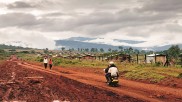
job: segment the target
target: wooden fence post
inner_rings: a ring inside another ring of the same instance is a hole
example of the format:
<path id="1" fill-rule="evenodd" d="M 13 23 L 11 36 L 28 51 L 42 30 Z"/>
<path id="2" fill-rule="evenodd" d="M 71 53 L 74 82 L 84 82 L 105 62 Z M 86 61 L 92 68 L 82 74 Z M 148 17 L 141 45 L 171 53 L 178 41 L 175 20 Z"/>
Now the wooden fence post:
<path id="1" fill-rule="evenodd" d="M 138 63 L 138 53 L 137 55 L 137 65 Z"/>
<path id="2" fill-rule="evenodd" d="M 169 66 L 168 54 L 166 54 L 166 61 L 164 65 L 165 66 L 169 67 L 167 66 Z"/>
<path id="3" fill-rule="evenodd" d="M 155 64 L 156 62 L 156 54 L 154 55 L 155 57 Z"/>
<path id="4" fill-rule="evenodd" d="M 182 66 L 182 53 L 181 55 L 181 68 Z"/>

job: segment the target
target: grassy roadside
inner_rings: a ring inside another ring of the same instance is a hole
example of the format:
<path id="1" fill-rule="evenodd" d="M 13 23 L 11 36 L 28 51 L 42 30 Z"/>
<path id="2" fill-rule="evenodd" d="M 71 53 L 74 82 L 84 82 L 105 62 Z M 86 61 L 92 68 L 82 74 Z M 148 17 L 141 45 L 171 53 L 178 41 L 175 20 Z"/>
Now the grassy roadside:
<path id="1" fill-rule="evenodd" d="M 120 67 L 120 72 L 122 75 L 123 76 L 128 79 L 136 80 L 140 80 L 152 82 L 156 83 L 159 82 L 164 79 L 169 77 L 178 78 L 182 78 L 181 75 L 182 72 L 182 68 L 178 68 L 172 67 L 169 68 L 157 66 L 152 65 L 148 65 L 142 64 L 144 65 L 136 64 L 132 64 L 134 65 L 128 64 L 123 64 L 123 67 Z"/>
<path id="2" fill-rule="evenodd" d="M 9 58 L 10 54 L 5 52 L 0 52 L 0 65 L 2 63 Z"/>

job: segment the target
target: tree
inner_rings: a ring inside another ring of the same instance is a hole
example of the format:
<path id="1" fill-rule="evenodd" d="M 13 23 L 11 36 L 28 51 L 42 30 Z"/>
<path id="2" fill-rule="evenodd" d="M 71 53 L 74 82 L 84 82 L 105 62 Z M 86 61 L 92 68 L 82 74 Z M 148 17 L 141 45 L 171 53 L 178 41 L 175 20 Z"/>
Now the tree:
<path id="1" fill-rule="evenodd" d="M 145 50 L 141 50 L 140 54 L 141 53 L 142 54 L 146 54 L 146 51 Z"/>
<path id="2" fill-rule="evenodd" d="M 125 54 L 129 54 L 129 49 L 127 48 L 125 48 L 124 51 Z"/>
<path id="3" fill-rule="evenodd" d="M 104 52 L 104 49 L 102 48 L 101 47 L 100 52 Z"/>
<path id="4" fill-rule="evenodd" d="M 178 45 L 173 45 L 168 49 L 167 53 L 168 51 L 168 55 L 170 59 L 174 59 L 177 60 L 179 55 L 180 55 L 180 49 Z"/>
<path id="5" fill-rule="evenodd" d="M 123 51 L 123 47 L 121 46 L 117 47 L 121 50 L 119 51 Z"/>
<path id="6" fill-rule="evenodd" d="M 31 50 L 31 53 L 34 54 L 35 54 L 35 50 Z"/>
<path id="7" fill-rule="evenodd" d="M 64 47 L 61 48 L 63 52 L 65 49 L 65 47 Z"/>
<path id="8" fill-rule="evenodd" d="M 107 50 L 110 52 L 113 50 L 110 48 Z"/>
<path id="9" fill-rule="evenodd" d="M 179 55 L 180 55 L 180 49 L 178 45 L 173 45 L 168 49 L 167 54 L 168 52 L 167 56 L 168 56 L 167 62 L 169 58 L 169 61 L 172 63 L 170 63 L 173 67 L 175 65 Z"/>
<path id="10" fill-rule="evenodd" d="M 118 52 L 117 48 L 116 50 L 112 50 L 113 53 L 117 53 Z"/>
<path id="11" fill-rule="evenodd" d="M 49 52 L 47 47 L 45 50 L 44 48 L 44 53 L 47 54 Z"/>
<path id="12" fill-rule="evenodd" d="M 69 48 L 69 51 L 74 51 L 74 48 Z"/>
<path id="13" fill-rule="evenodd" d="M 0 49 L 0 53 L 4 53 L 5 51 L 2 49 Z"/>
<path id="14" fill-rule="evenodd" d="M 98 52 L 98 49 L 96 48 L 91 48 L 91 50 L 89 51 L 94 52 Z"/>
<path id="15" fill-rule="evenodd" d="M 89 49 L 87 48 L 84 50 L 87 52 L 89 52 Z"/>
<path id="16" fill-rule="evenodd" d="M 134 52 L 135 54 L 139 54 L 141 52 L 137 49 L 135 49 Z"/>
<path id="17" fill-rule="evenodd" d="M 93 52 L 96 50 L 93 48 L 92 47 L 90 51 Z"/>
<path id="18" fill-rule="evenodd" d="M 99 49 L 95 48 L 95 52 L 98 52 L 98 50 Z"/>
<path id="19" fill-rule="evenodd" d="M 133 49 L 134 48 L 130 47 L 129 47 L 128 51 L 129 49 L 129 54 L 132 54 L 133 53 Z"/>

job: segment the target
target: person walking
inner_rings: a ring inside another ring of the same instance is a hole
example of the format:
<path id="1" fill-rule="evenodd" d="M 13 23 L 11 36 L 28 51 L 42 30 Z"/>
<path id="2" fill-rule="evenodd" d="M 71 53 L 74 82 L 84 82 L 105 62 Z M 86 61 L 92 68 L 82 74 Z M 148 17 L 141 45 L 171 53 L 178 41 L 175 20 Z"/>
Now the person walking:
<path id="1" fill-rule="evenodd" d="M 44 64 L 45 70 L 47 68 L 48 60 L 46 56 L 44 59 Z"/>
<path id="2" fill-rule="evenodd" d="M 49 60 L 49 68 L 52 69 L 52 65 L 53 63 L 51 57 Z"/>

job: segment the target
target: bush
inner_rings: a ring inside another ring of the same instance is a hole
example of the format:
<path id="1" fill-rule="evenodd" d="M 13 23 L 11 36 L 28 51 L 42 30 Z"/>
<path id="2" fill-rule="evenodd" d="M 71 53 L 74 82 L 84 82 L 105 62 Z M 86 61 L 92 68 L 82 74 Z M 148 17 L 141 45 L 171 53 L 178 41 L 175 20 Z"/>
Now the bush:
<path id="1" fill-rule="evenodd" d="M 182 73 L 180 73 L 177 78 L 182 78 Z"/>
<path id="2" fill-rule="evenodd" d="M 0 48 L 0 53 L 5 53 L 5 51 L 1 49 Z"/>
<path id="3" fill-rule="evenodd" d="M 55 66 L 59 66 L 62 62 L 63 63 L 62 59 L 56 58 L 54 60 L 53 58 L 53 63 Z"/>
<path id="4" fill-rule="evenodd" d="M 41 62 L 43 62 L 43 58 L 39 57 L 38 58 L 37 56 L 36 61 Z"/>
<path id="5" fill-rule="evenodd" d="M 160 62 L 156 62 L 155 65 L 157 67 L 161 66 L 163 64 Z"/>

